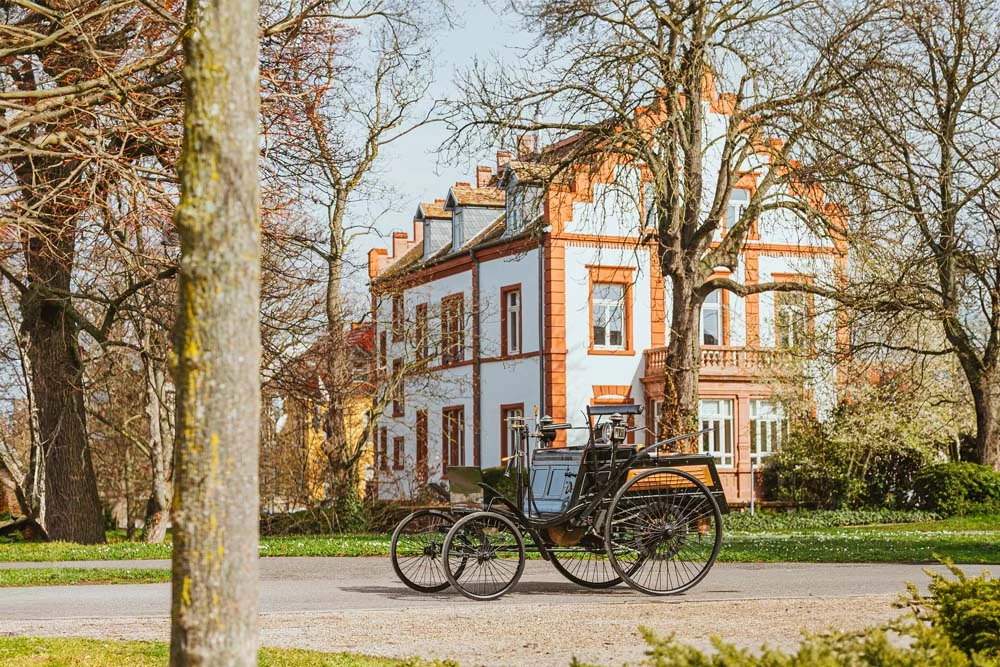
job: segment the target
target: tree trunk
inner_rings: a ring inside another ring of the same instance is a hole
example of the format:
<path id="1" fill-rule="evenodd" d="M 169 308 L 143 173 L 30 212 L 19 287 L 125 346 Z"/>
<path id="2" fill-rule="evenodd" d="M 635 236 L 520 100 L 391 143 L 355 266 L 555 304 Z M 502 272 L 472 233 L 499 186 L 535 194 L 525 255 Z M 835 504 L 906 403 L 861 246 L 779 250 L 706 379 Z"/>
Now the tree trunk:
<path id="1" fill-rule="evenodd" d="M 970 382 L 975 410 L 977 430 L 976 437 L 977 450 L 980 462 L 1000 472 L 1000 369 L 994 369 L 993 373 L 987 372 L 982 374 L 977 382 Z"/>
<path id="2" fill-rule="evenodd" d="M 149 330 L 151 323 L 144 320 L 144 350 L 143 357 L 146 386 L 146 410 L 148 422 L 148 441 L 151 472 L 151 486 L 145 514 L 145 542 L 150 543 L 160 543 L 164 540 L 169 519 L 168 512 L 171 493 L 172 461 L 172 449 L 163 433 L 163 415 L 164 409 L 161 399 L 163 388 L 163 371 L 155 364 L 151 348 L 153 337 Z"/>
<path id="3" fill-rule="evenodd" d="M 674 274 L 672 278 L 672 288 L 671 330 L 665 358 L 664 395 L 659 424 L 662 439 L 694 430 L 698 416 L 698 397 L 700 302 L 696 296 L 696 290 L 700 283 L 693 284 L 683 276 Z M 692 452 L 697 451 L 697 442 L 692 439 L 678 443 L 672 448 L 677 451 Z"/>
<path id="4" fill-rule="evenodd" d="M 179 302 L 174 341 L 176 360 L 176 454 L 173 533 L 174 539 L 171 649 L 171 666 L 201 665 L 215 667 L 255 665 L 257 648 L 258 468 L 260 402 L 260 243 L 258 167 L 258 4 L 253 0 L 188 0 L 185 42 L 185 128 L 180 170 L 181 198 L 176 217 L 181 243 Z"/>
<path id="5" fill-rule="evenodd" d="M 343 220 L 347 204 L 346 192 L 341 191 L 334 202 L 329 219 L 329 254 L 327 262 L 327 279 L 326 308 L 328 345 L 327 352 L 327 388 L 329 395 L 326 418 L 326 434 L 325 453 L 330 465 L 330 496 L 335 512 L 341 498 L 359 496 L 360 478 L 352 468 L 356 468 L 355 458 L 349 450 L 344 411 L 350 384 L 349 361 L 350 351 L 346 349 L 344 332 L 343 301 L 341 288 L 343 265 Z"/>
<path id="6" fill-rule="evenodd" d="M 83 543 L 104 543 L 105 535 L 100 502 L 87 436 L 83 389 L 83 370 L 79 350 L 77 324 L 67 313 L 73 261 L 75 228 L 72 220 L 52 219 L 49 228 L 62 231 L 46 239 L 32 237 L 26 243 L 28 286 L 21 299 L 24 332 L 27 340 L 27 357 L 31 370 L 31 385 L 38 417 L 39 437 L 43 453 L 45 490 L 45 528 L 50 539 Z"/>

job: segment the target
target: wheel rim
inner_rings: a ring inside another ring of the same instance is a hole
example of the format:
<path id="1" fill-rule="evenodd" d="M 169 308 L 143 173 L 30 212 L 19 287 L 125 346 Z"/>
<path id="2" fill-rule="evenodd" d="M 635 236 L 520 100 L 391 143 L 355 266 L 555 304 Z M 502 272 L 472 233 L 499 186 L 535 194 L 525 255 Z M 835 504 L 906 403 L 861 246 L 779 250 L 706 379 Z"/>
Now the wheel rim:
<path id="1" fill-rule="evenodd" d="M 391 550 L 392 562 L 398 577 L 411 588 L 423 592 L 443 591 L 449 585 L 443 568 L 442 557 L 444 539 L 454 521 L 444 513 L 431 510 L 426 510 L 415 513 L 403 521 L 395 531 L 392 539 Z"/>
<path id="2" fill-rule="evenodd" d="M 564 548 L 554 547 L 549 550 L 553 566 L 564 576 L 571 581 L 582 586 L 594 588 L 608 588 L 619 584 L 622 580 L 610 562 L 602 545 L 599 549 L 595 547 Z"/>
<path id="3" fill-rule="evenodd" d="M 524 551 L 523 540 L 517 528 L 506 518 L 492 513 L 478 513 L 465 517 L 457 522 L 446 538 L 444 546 L 444 558 L 445 574 L 450 582 L 466 596 L 475 599 L 492 599 L 502 595 L 515 585 L 521 575 L 524 565 Z"/>
<path id="4" fill-rule="evenodd" d="M 711 494 L 697 481 L 674 471 L 657 471 L 650 475 L 637 477 L 619 492 L 612 506 L 607 526 L 606 543 L 612 565 L 633 588 L 652 594 L 675 594 L 691 588 L 705 576 L 714 562 L 721 544 L 721 515 Z"/>

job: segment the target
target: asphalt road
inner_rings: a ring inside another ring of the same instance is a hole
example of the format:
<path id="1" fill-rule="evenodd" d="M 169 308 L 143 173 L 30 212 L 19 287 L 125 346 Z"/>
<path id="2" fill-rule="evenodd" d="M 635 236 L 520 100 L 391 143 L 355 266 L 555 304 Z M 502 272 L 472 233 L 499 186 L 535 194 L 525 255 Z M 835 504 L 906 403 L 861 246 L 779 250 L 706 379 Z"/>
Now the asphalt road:
<path id="1" fill-rule="evenodd" d="M 433 595 L 414 593 L 395 579 L 388 558 L 265 558 L 260 560 L 260 604 L 262 636 L 264 644 L 332 651 L 351 651 L 400 657 L 410 655 L 458 659 L 461 665 L 567 665 L 574 655 L 585 661 L 617 665 L 641 658 L 643 647 L 636 628 L 642 624 L 661 633 L 673 632 L 689 643 L 707 647 L 709 636 L 718 635 L 741 646 L 755 647 L 763 643 L 788 647 L 796 645 L 801 630 L 856 629 L 892 618 L 901 612 L 892 605 L 908 582 L 926 584 L 925 566 L 898 564 L 717 564 L 705 580 L 685 595 L 653 599 L 622 586 L 597 593 L 568 583 L 546 562 L 530 561 L 515 591 L 495 602 L 477 603 L 450 592 Z M 169 584 L 14 588 L 0 589 L 0 634 L 73 635 L 130 639 L 164 639 L 167 633 L 170 598 Z M 168 561 L 63 563 L 75 567 L 169 567 Z M 968 574 L 988 569 L 1000 577 L 1000 567 L 966 566 Z M 51 563 L 0 564 L 0 567 L 46 567 Z"/>

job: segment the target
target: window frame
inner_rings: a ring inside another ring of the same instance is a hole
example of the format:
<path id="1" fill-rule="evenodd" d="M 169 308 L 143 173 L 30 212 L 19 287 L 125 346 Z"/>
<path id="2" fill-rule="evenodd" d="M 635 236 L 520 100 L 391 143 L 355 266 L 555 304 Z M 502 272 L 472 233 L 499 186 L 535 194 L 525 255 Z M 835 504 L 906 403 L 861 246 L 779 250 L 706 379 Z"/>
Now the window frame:
<path id="1" fill-rule="evenodd" d="M 404 379 L 403 358 L 395 358 L 392 363 L 392 380 L 395 384 L 392 394 L 392 416 L 397 418 L 405 416 L 405 398 Z"/>
<path id="2" fill-rule="evenodd" d="M 465 326 L 464 317 L 465 297 L 464 293 L 457 293 L 442 298 L 440 307 L 441 311 L 441 364 L 445 366 L 454 365 L 465 361 Z"/>
<path id="3" fill-rule="evenodd" d="M 718 468 L 732 469 L 736 467 L 736 435 L 737 431 L 736 414 L 738 398 L 730 396 L 704 396 L 698 398 L 698 420 L 700 429 L 712 428 L 711 422 L 721 423 L 723 426 L 703 434 L 698 440 L 699 453 L 712 455 Z M 702 404 L 709 401 L 714 402 L 724 402 L 729 404 L 729 414 L 720 418 L 706 419 L 706 415 L 702 411 Z M 728 430 L 724 426 L 728 421 Z"/>
<path id="4" fill-rule="evenodd" d="M 383 426 L 379 430 L 379 437 L 377 457 L 377 467 L 380 472 L 388 472 L 388 431 L 387 427 Z"/>
<path id="5" fill-rule="evenodd" d="M 760 467 L 768 457 L 779 451 L 789 435 L 790 424 L 785 406 L 780 402 L 767 397 L 758 397 L 749 399 L 750 451 L 750 464 L 754 467 Z M 774 424 L 778 426 L 770 428 L 764 426 L 764 433 L 769 433 L 769 437 L 763 439 L 768 442 L 766 449 L 762 450 L 760 446 L 761 440 L 761 425 Z M 761 403 L 766 403 L 771 406 L 770 413 L 763 420 L 758 413 Z"/>
<path id="6" fill-rule="evenodd" d="M 501 432 L 500 461 L 500 465 L 504 465 L 504 459 L 510 455 L 513 442 L 512 438 L 513 432 L 508 423 L 508 418 L 512 417 L 514 412 L 519 412 L 522 419 L 525 415 L 524 410 L 524 403 L 500 404 L 500 426 Z"/>
<path id="7" fill-rule="evenodd" d="M 447 479 L 447 469 L 449 465 L 461 466 L 465 465 L 465 405 L 460 405 L 444 406 L 441 411 L 442 425 L 441 437 L 442 449 L 442 479 Z M 453 461 L 451 456 L 452 448 L 457 452 L 458 461 Z M 457 442 L 453 442 L 452 437 L 457 434 Z M 454 432 L 448 428 L 454 423 Z"/>
<path id="8" fill-rule="evenodd" d="M 405 305 L 403 293 L 393 293 L 391 298 L 392 318 L 392 342 L 396 343 L 402 340 L 405 327 L 405 313 L 404 309 Z"/>
<path id="9" fill-rule="evenodd" d="M 404 469 L 405 451 L 405 436 L 393 436 L 393 462 L 392 469 L 397 471 Z"/>
<path id="10" fill-rule="evenodd" d="M 523 353 L 523 296 L 520 283 L 501 287 L 500 291 L 501 305 L 501 356 L 515 356 Z M 512 294 L 517 294 L 517 306 L 516 310 L 517 316 L 516 347 L 511 344 L 510 327 L 510 310 L 509 299 Z"/>
<path id="11" fill-rule="evenodd" d="M 815 336 L 815 295 L 807 292 L 797 291 L 773 291 L 773 328 L 774 338 L 773 342 L 776 349 L 802 349 L 807 350 L 812 348 Z M 783 298 L 788 298 L 788 294 L 804 298 L 804 311 L 802 315 L 804 319 L 803 336 L 804 340 L 800 343 L 796 341 L 790 346 L 780 344 L 780 316 L 781 302 Z M 814 279 L 809 275 L 790 273 L 774 273 L 771 280 L 779 283 L 794 282 L 812 284 Z"/>
<path id="12" fill-rule="evenodd" d="M 418 304 L 415 308 L 414 341 L 414 346 L 417 360 L 424 360 L 431 357 L 429 329 L 429 304 L 425 302 Z"/>
<path id="13" fill-rule="evenodd" d="M 588 331 L 589 344 L 588 355 L 634 355 L 633 340 L 633 314 L 632 289 L 636 267 L 630 266 L 602 266 L 588 265 L 589 278 L 588 289 L 588 308 L 589 312 Z M 595 303 L 594 294 L 595 288 L 600 285 L 613 285 L 622 287 L 623 308 L 622 321 L 623 330 L 622 334 L 623 340 L 621 346 L 595 345 L 594 324 Z"/>

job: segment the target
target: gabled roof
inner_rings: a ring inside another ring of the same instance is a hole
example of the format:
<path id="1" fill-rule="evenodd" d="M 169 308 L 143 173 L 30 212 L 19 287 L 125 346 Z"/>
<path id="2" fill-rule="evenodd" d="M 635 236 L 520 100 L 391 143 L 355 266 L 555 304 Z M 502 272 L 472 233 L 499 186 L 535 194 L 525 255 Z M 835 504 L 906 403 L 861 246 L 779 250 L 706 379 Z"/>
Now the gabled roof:
<path id="1" fill-rule="evenodd" d="M 557 169 L 556 165 L 535 162 L 513 161 L 509 161 L 505 167 L 503 174 L 500 179 L 499 185 L 506 188 L 512 175 L 516 175 L 517 179 L 522 183 L 539 184 L 544 183 L 552 179 L 556 175 Z"/>
<path id="2" fill-rule="evenodd" d="M 423 219 L 438 219 L 451 220 L 452 214 L 451 210 L 446 210 L 443 201 L 436 201 L 431 203 L 423 203 L 419 204 L 415 217 Z"/>
<path id="3" fill-rule="evenodd" d="M 446 208 L 451 209 L 462 206 L 483 207 L 492 207 L 499 208 L 505 206 L 506 192 L 493 187 L 475 188 L 469 186 L 457 184 L 450 189 L 446 203 Z"/>

